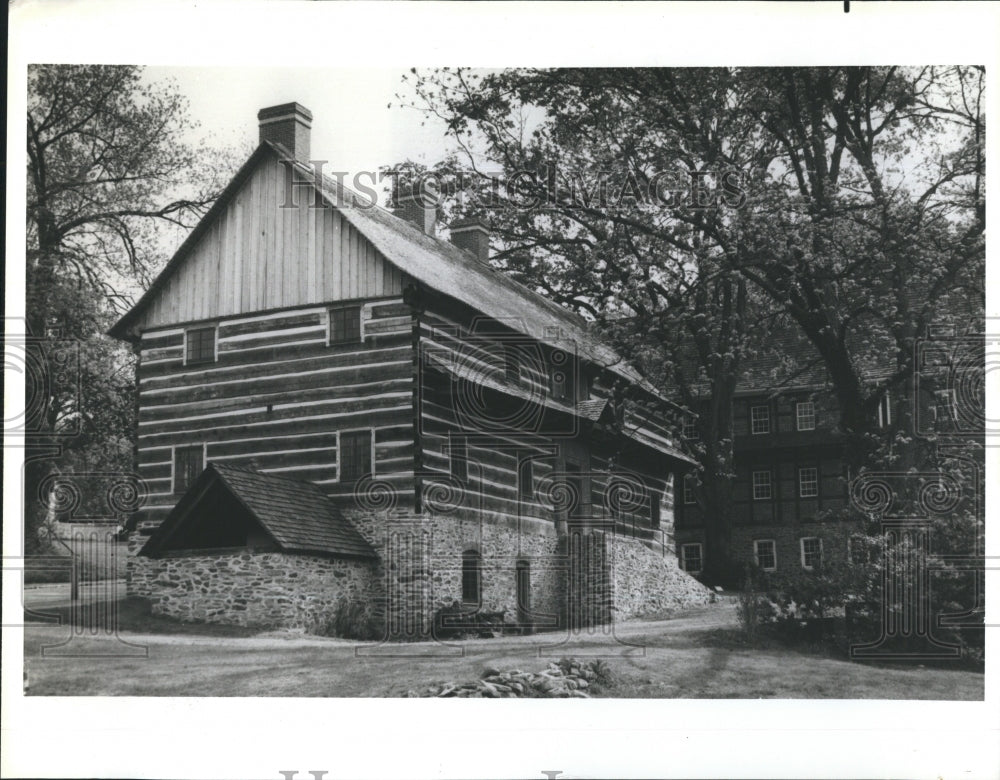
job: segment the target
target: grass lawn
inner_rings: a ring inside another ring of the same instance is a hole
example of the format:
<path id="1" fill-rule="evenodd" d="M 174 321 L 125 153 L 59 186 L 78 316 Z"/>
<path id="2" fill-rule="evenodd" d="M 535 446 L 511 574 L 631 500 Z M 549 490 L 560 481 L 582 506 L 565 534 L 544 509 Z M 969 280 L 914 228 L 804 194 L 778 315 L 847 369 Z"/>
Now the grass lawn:
<path id="1" fill-rule="evenodd" d="M 479 678 L 485 666 L 533 671 L 562 656 L 601 656 L 611 669 L 612 681 L 598 692 L 601 696 L 671 698 L 793 698 L 982 700 L 984 693 L 984 675 L 959 669 L 864 665 L 772 644 L 750 649 L 741 643 L 732 606 L 724 603 L 666 620 L 625 622 L 615 627 L 615 638 L 603 632 L 579 639 L 554 634 L 467 641 L 454 648 L 433 644 L 366 646 L 360 643 L 288 633 L 255 633 L 252 629 L 180 623 L 148 614 L 141 603 L 122 601 L 120 637 L 131 644 L 126 648 L 114 637 L 75 636 L 67 646 L 77 657 L 60 657 L 42 647 L 67 640 L 69 627 L 32 625 L 25 630 L 25 655 L 31 695 L 247 696 L 331 697 L 398 696 L 436 684 Z M 146 647 L 147 656 L 136 656 L 134 645 Z"/>

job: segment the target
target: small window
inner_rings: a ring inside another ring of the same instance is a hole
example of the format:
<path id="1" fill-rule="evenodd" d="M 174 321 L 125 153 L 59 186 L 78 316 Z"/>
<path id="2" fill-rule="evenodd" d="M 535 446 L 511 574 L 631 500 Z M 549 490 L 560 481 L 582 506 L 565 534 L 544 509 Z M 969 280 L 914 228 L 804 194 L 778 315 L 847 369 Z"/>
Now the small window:
<path id="1" fill-rule="evenodd" d="M 770 432 L 770 411 L 769 407 L 765 405 L 751 407 L 751 434 L 765 434 Z"/>
<path id="2" fill-rule="evenodd" d="M 697 419 L 693 416 L 688 415 L 683 418 L 682 429 L 682 434 L 685 439 L 694 439 L 698 438 L 698 432 Z"/>
<path id="3" fill-rule="evenodd" d="M 518 560 L 516 563 L 515 576 L 517 607 L 520 618 L 529 613 L 531 608 L 531 596 L 530 563 L 525 560 Z"/>
<path id="4" fill-rule="evenodd" d="M 518 491 L 519 497 L 523 500 L 531 500 L 534 494 L 533 479 L 533 461 L 527 457 L 523 456 L 518 465 Z"/>
<path id="5" fill-rule="evenodd" d="M 185 365 L 191 365 L 214 362 L 216 358 L 216 326 L 207 327 L 190 329 L 185 332 Z"/>
<path id="6" fill-rule="evenodd" d="M 683 481 L 683 502 L 687 505 L 692 505 L 696 503 L 696 477 L 692 474 L 685 474 Z"/>
<path id="7" fill-rule="evenodd" d="M 753 500 L 770 500 L 772 497 L 772 484 L 770 471 L 753 471 L 752 476 Z"/>
<path id="8" fill-rule="evenodd" d="M 466 435 L 449 434 L 449 470 L 452 477 L 462 482 L 468 481 L 468 443 Z"/>
<path id="9" fill-rule="evenodd" d="M 681 546 L 681 566 L 684 571 L 690 574 L 699 574 L 702 570 L 703 564 L 702 543 L 688 543 Z"/>
<path id="10" fill-rule="evenodd" d="M 803 568 L 810 570 L 822 564 L 822 540 L 817 537 L 800 538 L 801 561 Z"/>
<path id="11" fill-rule="evenodd" d="M 507 381 L 515 384 L 519 384 L 521 379 L 521 361 L 517 348 L 509 344 L 504 347 L 504 373 Z"/>
<path id="12" fill-rule="evenodd" d="M 815 407 L 814 402 L 810 401 L 796 403 L 796 427 L 798 431 L 810 431 L 815 429 Z"/>
<path id="13" fill-rule="evenodd" d="M 349 306 L 331 309 L 329 313 L 330 326 L 329 341 L 331 345 L 361 342 L 361 306 Z"/>
<path id="14" fill-rule="evenodd" d="M 204 469 L 204 446 L 200 444 L 194 446 L 178 447 L 174 450 L 173 473 L 173 493 L 178 494 L 185 493 Z"/>
<path id="15" fill-rule="evenodd" d="M 463 552 L 462 563 L 462 600 L 465 604 L 478 606 L 481 602 L 481 556 L 476 550 L 467 550 Z"/>
<path id="16" fill-rule="evenodd" d="M 650 528 L 655 529 L 660 528 L 661 520 L 661 495 L 658 491 L 649 489 L 649 508 Z"/>
<path id="17" fill-rule="evenodd" d="M 372 473 L 372 431 L 368 429 L 359 431 L 341 432 L 339 437 L 340 449 L 340 483 L 351 484 L 363 477 Z"/>
<path id="18" fill-rule="evenodd" d="M 776 552 L 774 540 L 754 540 L 754 555 L 757 566 L 766 571 L 772 571 L 776 570 Z"/>

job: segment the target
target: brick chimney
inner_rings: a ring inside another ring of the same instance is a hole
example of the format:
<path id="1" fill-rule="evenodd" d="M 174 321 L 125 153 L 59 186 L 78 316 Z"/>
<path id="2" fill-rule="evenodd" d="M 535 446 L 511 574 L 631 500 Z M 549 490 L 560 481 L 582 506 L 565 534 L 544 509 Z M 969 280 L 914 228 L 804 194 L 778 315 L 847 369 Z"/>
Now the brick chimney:
<path id="1" fill-rule="evenodd" d="M 489 234 L 489 224 L 479 216 L 456 221 L 450 227 L 450 240 L 456 246 L 471 253 L 478 260 L 484 264 L 488 263 L 490 253 Z"/>
<path id="2" fill-rule="evenodd" d="M 395 214 L 413 224 L 422 232 L 430 236 L 434 236 L 438 209 L 437 194 L 433 192 L 425 192 L 423 196 L 418 192 L 401 191 L 397 190 Z"/>
<path id="3" fill-rule="evenodd" d="M 279 144 L 285 148 L 294 159 L 307 163 L 310 161 L 310 134 L 312 119 L 312 113 L 302 105 L 294 102 L 261 109 L 258 114 L 260 142 L 268 141 Z"/>

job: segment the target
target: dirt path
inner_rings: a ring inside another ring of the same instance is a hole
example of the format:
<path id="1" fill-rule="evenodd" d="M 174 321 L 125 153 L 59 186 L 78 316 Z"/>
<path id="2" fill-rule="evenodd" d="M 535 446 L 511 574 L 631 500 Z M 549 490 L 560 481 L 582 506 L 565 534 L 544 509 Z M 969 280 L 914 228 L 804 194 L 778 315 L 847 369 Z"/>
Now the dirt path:
<path id="1" fill-rule="evenodd" d="M 611 630 L 573 636 L 554 634 L 463 641 L 459 643 L 370 644 L 284 632 L 245 637 L 183 636 L 124 632 L 118 636 L 71 636 L 66 626 L 29 626 L 25 633 L 25 655 L 31 695 L 246 696 L 398 696 L 433 685 L 479 678 L 485 666 L 536 671 L 561 656 L 600 657 L 611 667 L 614 683 L 603 694 L 619 697 L 740 698 L 867 698 L 982 699 L 984 675 L 951 669 L 894 669 L 866 666 L 785 649 L 753 649 L 717 641 L 737 624 L 732 603 L 722 603 L 664 620 L 627 620 Z"/>

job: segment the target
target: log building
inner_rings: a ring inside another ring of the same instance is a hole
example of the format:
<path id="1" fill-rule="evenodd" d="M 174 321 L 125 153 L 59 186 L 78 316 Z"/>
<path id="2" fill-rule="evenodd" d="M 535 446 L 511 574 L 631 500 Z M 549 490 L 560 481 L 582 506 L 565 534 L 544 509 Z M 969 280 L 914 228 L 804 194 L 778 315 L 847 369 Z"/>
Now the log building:
<path id="1" fill-rule="evenodd" d="M 460 623 L 489 612 L 524 630 L 606 624 L 609 620 L 707 600 L 709 592 L 678 567 L 673 540 L 674 487 L 693 463 L 678 443 L 679 410 L 571 313 L 490 267 L 488 226 L 476 219 L 451 225 L 449 242 L 436 238 L 435 206 L 404 198 L 394 214 L 372 204 L 309 166 L 311 112 L 294 102 L 260 111 L 260 144 L 139 302 L 110 331 L 133 344 L 138 356 L 137 470 L 147 489 L 147 503 L 133 519 L 128 592 L 151 598 L 157 611 L 190 619 L 321 628 L 349 604 L 394 637 L 426 637 L 443 607 Z"/>

